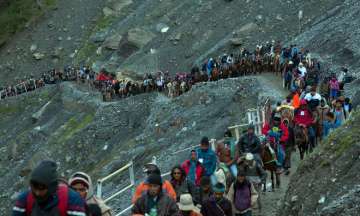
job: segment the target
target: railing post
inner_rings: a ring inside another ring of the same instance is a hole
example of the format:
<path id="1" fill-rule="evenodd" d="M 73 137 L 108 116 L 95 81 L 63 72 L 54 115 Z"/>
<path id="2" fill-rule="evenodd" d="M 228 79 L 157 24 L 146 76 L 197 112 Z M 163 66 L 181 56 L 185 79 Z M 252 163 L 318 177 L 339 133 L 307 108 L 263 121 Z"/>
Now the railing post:
<path id="1" fill-rule="evenodd" d="M 102 181 L 98 181 L 97 184 L 97 196 L 98 198 L 102 198 Z"/>
<path id="2" fill-rule="evenodd" d="M 251 120 L 252 115 L 251 117 L 251 112 L 249 111 L 247 112 L 248 118 L 248 123 L 251 124 L 252 122 L 252 118 Z"/>
<path id="3" fill-rule="evenodd" d="M 256 112 L 257 118 L 257 126 L 259 134 L 258 135 L 262 134 L 261 133 L 262 127 L 260 116 L 260 111 L 258 110 L 260 110 L 259 106 Z"/>
<path id="4" fill-rule="evenodd" d="M 212 139 L 210 140 L 211 148 L 213 151 L 216 151 L 216 146 L 215 145 L 216 139 Z"/>
<path id="5" fill-rule="evenodd" d="M 266 122 L 265 112 L 265 108 L 262 108 L 262 126 L 264 126 Z"/>
<path id="6" fill-rule="evenodd" d="M 134 168 L 134 164 L 132 159 L 130 163 L 131 163 L 131 164 L 129 168 L 129 172 L 130 182 L 133 186 L 132 187 L 132 193 L 136 192 L 135 191 L 134 188 L 135 190 L 135 181 Z"/>
<path id="7" fill-rule="evenodd" d="M 237 142 L 239 141 L 240 137 L 239 131 L 239 127 L 236 127 L 235 130 L 235 135 Z"/>

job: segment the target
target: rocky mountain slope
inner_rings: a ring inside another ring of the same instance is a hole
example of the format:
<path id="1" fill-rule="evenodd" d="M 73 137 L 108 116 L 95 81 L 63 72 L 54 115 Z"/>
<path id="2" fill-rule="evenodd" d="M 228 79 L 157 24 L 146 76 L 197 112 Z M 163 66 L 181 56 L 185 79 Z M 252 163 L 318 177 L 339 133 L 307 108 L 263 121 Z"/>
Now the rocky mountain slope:
<path id="1" fill-rule="evenodd" d="M 358 172 L 360 157 L 359 146 L 360 140 L 358 133 L 360 126 L 360 118 L 359 111 L 353 113 L 351 119 L 342 127 L 332 133 L 329 138 L 324 141 L 317 150 L 304 161 L 300 165 L 296 174 L 291 178 L 291 182 L 284 201 L 283 210 L 279 215 L 289 216 L 316 215 L 337 216 L 342 215 L 346 216 L 359 215 L 360 210 L 359 201 L 360 186 L 359 185 L 360 176 Z M 358 43 L 360 39 L 359 32 L 359 19 L 360 5 L 358 1 L 352 0 L 347 0 L 342 4 L 329 11 L 316 21 L 313 26 L 295 38 L 294 41 L 314 50 L 315 56 L 321 59 L 328 72 L 340 73 L 340 68 L 344 66 L 348 68 L 350 73 L 356 77 L 359 77 L 360 71 L 358 58 L 360 54 L 358 47 Z M 355 108 L 359 105 L 359 100 L 360 90 L 359 79 L 345 86 L 345 94 L 351 98 Z"/>
<path id="2" fill-rule="evenodd" d="M 334 132 L 323 142 L 319 148 L 304 161 L 300 165 L 295 175 L 291 177 L 291 182 L 286 196 L 283 210 L 280 215 L 287 216 L 318 215 L 325 216 L 352 216 L 359 215 L 360 210 L 359 199 L 360 187 L 359 183 L 360 177 L 358 170 L 360 163 L 360 138 L 358 132 L 360 128 L 360 115 L 357 111 L 348 122 L 342 127 Z"/>
<path id="3" fill-rule="evenodd" d="M 31 74 L 38 75 L 47 69 L 54 67 L 62 68 L 65 64 L 88 64 L 97 70 L 104 67 L 111 71 L 120 72 L 126 72 L 131 75 L 160 70 L 168 70 L 172 73 L 187 70 L 195 63 L 201 63 L 205 57 L 214 52 L 219 53 L 239 50 L 235 46 L 243 44 L 252 48 L 258 43 L 268 41 L 272 39 L 287 41 L 298 33 L 298 20 L 297 15 L 299 10 L 304 10 L 303 28 L 310 26 L 316 18 L 338 5 L 342 4 L 344 0 L 328 0 L 290 1 L 275 0 L 271 1 L 257 0 L 240 0 L 228 2 L 223 0 L 167 0 L 115 0 L 103 1 L 91 0 L 71 1 L 58 1 L 57 10 L 47 14 L 43 18 L 26 29 L 3 47 L 0 51 L 1 66 L 0 83 L 16 77 L 20 78 Z"/>
<path id="4" fill-rule="evenodd" d="M 141 171 L 141 167 L 144 162 L 150 161 L 152 156 L 157 155 L 163 170 L 169 170 L 174 161 L 180 161 L 189 155 L 186 151 L 183 155 L 174 156 L 170 153 L 180 149 L 197 144 L 202 136 L 220 137 L 227 126 L 246 122 L 246 109 L 256 107 L 259 98 L 264 98 L 256 78 L 238 78 L 209 83 L 205 83 L 194 86 L 193 90 L 175 99 L 170 99 L 161 94 L 144 94 L 109 103 L 100 102 L 100 94 L 77 87 L 74 83 L 63 83 L 57 86 L 49 86 L 44 89 L 1 102 L 0 115 L 0 158 L 1 178 L 0 212 L 5 213 L 9 210 L 13 199 L 18 191 L 23 190 L 27 183 L 28 175 L 37 162 L 43 159 L 50 158 L 58 161 L 62 175 L 67 176 L 77 170 L 83 170 L 90 173 L 96 179 L 106 175 L 126 164 L 130 158 L 135 158 L 137 171 Z M 115 185 L 111 184 L 105 187 L 105 192 L 114 189 Z"/>
<path id="5" fill-rule="evenodd" d="M 348 66 L 351 73 L 358 77 L 359 67 L 359 2 L 355 0 L 322 0 L 294 1 L 236 0 L 229 2 L 221 0 L 111 0 L 105 1 L 89 0 L 69 1 L 58 1 L 57 9 L 45 14 L 42 19 L 28 25 L 24 31 L 16 35 L 0 49 L 0 85 L 31 74 L 37 75 L 52 67 L 61 67 L 65 64 L 88 64 L 97 69 L 102 67 L 131 76 L 160 69 L 175 72 L 188 69 L 193 65 L 201 62 L 208 56 L 225 52 L 237 51 L 239 43 L 253 48 L 255 44 L 273 39 L 304 45 L 320 58 L 327 72 L 338 72 L 342 65 Z M 174 156 L 171 152 L 196 144 L 202 136 L 220 137 L 227 126 L 244 122 L 246 109 L 255 107 L 265 96 L 282 95 L 268 84 L 269 78 L 248 77 L 201 84 L 181 97 L 171 99 L 156 93 L 141 95 L 110 103 L 103 103 L 98 92 L 74 83 L 64 83 L 47 87 L 18 97 L 0 101 L 0 215 L 8 215 L 11 204 L 19 191 L 25 189 L 29 173 L 38 161 L 49 157 L 58 161 L 62 175 L 66 176 L 76 170 L 87 171 L 96 179 L 112 172 L 133 158 L 137 161 L 136 170 L 140 170 L 142 163 L 149 161 L 153 155 L 158 156 L 162 170 L 168 170 L 174 161 L 180 161 L 187 156 L 187 152 Z M 322 146 L 302 163 L 298 171 L 293 177 L 280 215 L 354 215 L 358 212 L 359 176 L 356 170 L 359 164 L 358 139 L 356 132 L 359 128 L 359 114 L 354 114 L 353 119 L 342 128 L 334 132 Z M 359 82 L 355 81 L 346 87 L 346 94 L 351 95 L 355 105 L 359 103 Z M 121 178 L 104 186 L 105 193 L 119 186 Z M 304 10 L 304 18 L 301 23 L 301 34 L 298 34 L 298 10 Z M 120 208 L 128 204 L 117 199 Z"/>

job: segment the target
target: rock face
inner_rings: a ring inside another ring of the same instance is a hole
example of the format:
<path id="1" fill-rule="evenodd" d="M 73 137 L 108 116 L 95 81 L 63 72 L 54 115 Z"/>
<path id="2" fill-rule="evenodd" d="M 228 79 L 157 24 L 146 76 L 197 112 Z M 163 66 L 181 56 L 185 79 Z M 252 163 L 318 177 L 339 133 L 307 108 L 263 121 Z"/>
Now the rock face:
<path id="1" fill-rule="evenodd" d="M 231 45 L 236 46 L 241 46 L 242 45 L 242 41 L 241 38 L 234 38 L 230 39 L 230 41 Z"/>
<path id="2" fill-rule="evenodd" d="M 106 39 L 103 45 L 104 47 L 108 49 L 115 50 L 119 48 L 120 41 L 122 40 L 122 35 L 118 34 L 115 34 Z"/>
<path id="3" fill-rule="evenodd" d="M 352 119 L 342 127 L 336 130 L 322 143 L 319 149 L 309 156 L 302 162 L 297 171 L 292 178 L 284 203 L 283 210 L 280 215 L 286 216 L 291 215 L 305 216 L 306 215 L 323 215 L 354 216 L 359 214 L 360 210 L 359 198 L 360 184 L 359 185 L 360 175 L 357 171 L 360 164 L 360 137 L 357 135 L 360 128 L 360 112 L 352 113 Z M 294 197 L 297 197 L 296 202 Z"/>
<path id="4" fill-rule="evenodd" d="M 314 57 L 320 59 L 322 63 L 322 67 L 328 71 L 328 75 L 331 73 L 340 73 L 342 67 L 346 67 L 349 69 L 349 73 L 355 77 L 360 77 L 360 63 L 358 60 L 360 56 L 360 17 L 356 15 L 360 12 L 360 2 L 355 0 L 345 0 L 343 3 L 336 6 L 329 10 L 321 16 L 313 20 L 311 27 L 296 37 L 290 44 L 300 44 L 312 51 Z M 351 98 L 355 100 L 358 100 L 355 94 L 360 94 L 360 87 L 356 85 L 349 85 L 348 93 Z"/>
<path id="5" fill-rule="evenodd" d="M 29 173 L 40 160 L 48 158 L 56 159 L 59 164 L 60 175 L 67 176 L 78 170 L 88 170 L 95 180 L 106 175 L 127 163 L 131 158 L 135 158 L 137 175 L 142 176 L 141 167 L 145 162 L 150 161 L 152 156 L 157 156 L 162 170 L 169 170 L 175 161 L 181 161 L 188 157 L 188 151 L 176 156 L 170 153 L 197 144 L 203 135 L 213 138 L 220 137 L 227 126 L 245 122 L 247 109 L 256 107 L 259 92 L 257 80 L 253 78 L 238 78 L 214 82 L 197 84 L 192 90 L 181 96 L 174 99 L 170 99 L 162 94 L 155 93 L 139 95 L 110 103 L 103 103 L 98 92 L 88 92 L 88 87 L 78 86 L 73 83 L 62 83 L 58 85 L 51 85 L 40 90 L 19 96 L 16 100 L 1 101 L 0 112 L 0 182 L 0 211 L 7 215 L 13 203 L 10 199 L 15 192 L 19 192 L 27 188 Z M 121 199 L 127 206 L 129 198 L 125 196 Z M 121 203 L 117 203 L 117 207 L 124 207 Z M 112 182 L 118 184 L 122 182 Z"/>
<path id="6" fill-rule="evenodd" d="M 38 52 L 36 53 L 34 53 L 33 56 L 36 60 L 40 60 L 44 58 L 45 56 L 45 54 Z"/>
<path id="7" fill-rule="evenodd" d="M 191 0 L 151 1 L 117 0 L 102 1 L 94 0 L 73 1 L 69 0 L 63 0 L 58 3 L 57 10 L 40 22 L 33 28 L 26 29 L 24 33 L 18 36 L 19 41 L 9 43 L 0 53 L 0 58 L 4 63 L 16 58 L 16 53 L 7 54 L 6 49 L 15 50 L 16 46 L 23 47 L 29 47 L 33 44 L 37 44 L 44 53 L 51 54 L 54 47 L 60 46 L 64 48 L 62 63 L 71 64 L 74 50 L 79 50 L 79 55 L 75 56 L 75 63 L 92 65 L 96 62 L 99 68 L 108 65 L 112 65 L 113 73 L 123 69 L 132 70 L 142 76 L 145 72 L 168 71 L 173 74 L 180 71 L 188 71 L 195 62 L 201 62 L 210 55 L 219 55 L 225 50 L 229 53 L 238 52 L 240 41 L 228 44 L 230 38 L 241 38 L 242 45 L 252 50 L 257 43 L 274 39 L 285 41 L 298 34 L 297 17 L 296 13 L 300 7 L 304 10 L 304 17 L 303 30 L 311 27 L 312 22 L 308 22 L 309 19 L 315 20 L 342 2 L 342 0 L 332 0 L 322 1 L 314 7 L 314 1 L 302 1 L 295 3 L 291 1 L 249 1 L 248 3 L 236 1 L 221 1 L 221 8 L 218 1 Z M 30 56 L 22 58 L 22 64 L 14 64 L 15 70 L 4 69 L 0 75 L 0 84 L 10 75 L 20 75 L 26 71 L 39 76 L 42 72 L 58 65 L 54 63 L 52 58 L 45 58 L 41 61 L 36 61 Z M 95 51 L 107 38 L 114 34 L 123 35 L 119 49 L 107 48 L 100 55 Z M 159 50 L 156 59 L 149 55 L 149 49 Z M 66 39 L 71 36 L 71 40 Z"/>
<path id="8" fill-rule="evenodd" d="M 128 34 L 127 39 L 130 43 L 132 43 L 139 48 L 141 48 L 150 42 L 155 36 L 153 33 L 147 30 L 139 28 L 135 28 L 130 30 L 129 30 Z"/>

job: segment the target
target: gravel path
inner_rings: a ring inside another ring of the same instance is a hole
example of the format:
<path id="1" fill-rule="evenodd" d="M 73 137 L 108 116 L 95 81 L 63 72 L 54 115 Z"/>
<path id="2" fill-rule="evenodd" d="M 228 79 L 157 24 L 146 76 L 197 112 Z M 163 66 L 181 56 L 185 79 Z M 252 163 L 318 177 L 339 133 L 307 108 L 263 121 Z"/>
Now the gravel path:
<path id="1" fill-rule="evenodd" d="M 270 192 L 262 193 L 261 196 L 262 210 L 260 213 L 257 209 L 254 213 L 254 215 L 261 216 L 276 216 L 279 211 L 281 211 L 281 205 L 287 191 L 291 176 L 296 170 L 300 161 L 298 152 L 293 153 L 292 160 L 292 167 L 290 176 L 281 175 L 281 184 L 280 188 L 276 188 L 274 192 Z M 256 76 L 261 85 L 264 89 L 264 94 L 275 98 L 278 100 L 283 100 L 287 95 L 289 91 L 282 89 L 282 80 L 280 76 L 275 76 L 269 73 L 265 73 L 260 76 Z M 267 180 L 267 184 L 271 183 L 270 173 L 268 173 L 269 176 Z"/>

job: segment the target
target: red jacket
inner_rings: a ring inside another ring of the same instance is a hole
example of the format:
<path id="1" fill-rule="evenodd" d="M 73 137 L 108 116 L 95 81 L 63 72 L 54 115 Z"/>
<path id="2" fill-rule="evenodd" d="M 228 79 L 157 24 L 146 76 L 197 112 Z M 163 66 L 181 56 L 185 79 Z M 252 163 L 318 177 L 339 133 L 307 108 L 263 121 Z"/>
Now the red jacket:
<path id="1" fill-rule="evenodd" d="M 282 130 L 282 135 L 280 139 L 280 142 L 287 142 L 287 141 L 289 137 L 288 128 L 282 123 L 281 123 L 279 128 L 280 128 L 281 132 Z M 271 129 L 271 127 L 269 123 L 266 123 L 262 129 L 262 134 L 264 135 L 268 135 L 268 133 Z"/>
<path id="2" fill-rule="evenodd" d="M 204 175 L 205 171 L 205 170 L 202 165 L 198 162 L 197 163 L 195 173 L 196 173 L 195 180 L 195 184 L 196 186 L 200 186 L 200 181 L 202 176 Z M 185 171 L 187 175 L 188 175 L 190 168 L 190 164 L 191 166 L 190 160 L 187 160 L 183 162 L 181 166 Z"/>
<path id="3" fill-rule="evenodd" d="M 294 121 L 296 125 L 302 124 L 308 127 L 312 124 L 314 120 L 312 115 L 310 111 L 307 109 L 296 109 L 295 112 Z"/>

